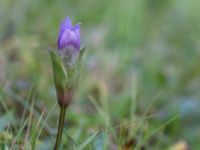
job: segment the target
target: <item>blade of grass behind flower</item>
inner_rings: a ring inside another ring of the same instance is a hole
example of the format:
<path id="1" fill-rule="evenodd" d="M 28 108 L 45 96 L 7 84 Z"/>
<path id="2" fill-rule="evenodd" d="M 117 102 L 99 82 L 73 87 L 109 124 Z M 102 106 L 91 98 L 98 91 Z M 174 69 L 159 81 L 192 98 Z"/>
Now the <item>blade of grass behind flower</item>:
<path id="1" fill-rule="evenodd" d="M 28 92 L 27 99 L 26 97 L 27 101 L 25 104 L 23 112 L 21 121 L 20 125 L 22 125 L 24 121 L 25 117 L 26 114 L 28 109 L 27 109 L 29 102 L 33 99 L 34 95 L 34 86 L 32 85 Z"/>
<path id="2" fill-rule="evenodd" d="M 1 115 L 0 122 L 0 132 L 2 132 L 6 126 L 10 123 L 10 118 L 8 112 L 6 115 L 5 113 L 2 117 Z"/>
<path id="3" fill-rule="evenodd" d="M 34 120 L 32 124 L 31 137 L 31 143 L 30 141 L 31 145 L 31 149 L 33 149 L 34 150 L 36 146 L 37 137 L 39 125 L 41 121 L 42 120 L 44 115 L 44 111 L 43 111 L 40 116 L 37 122 L 37 125 Z"/>
<path id="4" fill-rule="evenodd" d="M 19 138 L 23 131 L 29 120 L 29 118 L 27 118 L 24 122 L 23 126 L 21 126 L 21 127 L 17 133 L 17 134 L 13 139 L 11 144 L 11 148 L 9 149 L 14 149 L 14 148 L 16 144 L 19 140 L 21 138 Z"/>
<path id="5" fill-rule="evenodd" d="M 106 113 L 98 104 L 91 95 L 90 97 L 89 97 L 91 101 L 97 110 L 99 114 L 104 121 L 105 122 L 105 126 L 106 130 L 103 131 L 107 131 L 108 128 L 113 129 L 114 129 L 114 128 L 111 123 L 109 115 L 106 114 Z M 108 132 L 102 132 L 105 140 L 103 144 L 104 149 L 107 149 L 108 143 L 109 145 L 109 140 L 111 140 L 107 137 L 109 137 Z M 112 137 L 116 139 L 117 138 L 117 134 L 116 134 L 115 130 L 110 130 L 110 133 L 114 134 L 113 135 Z"/>
<path id="6" fill-rule="evenodd" d="M 139 129 L 138 127 L 139 135 L 137 137 L 138 142 L 137 146 L 138 145 L 137 147 L 142 144 L 144 144 L 143 141 L 142 137 L 143 137 L 144 126 L 142 126 L 146 123 L 144 121 L 146 120 L 141 119 L 140 121 L 139 119 L 138 125 Z M 154 105 L 152 104 L 155 104 L 157 100 L 159 100 L 160 95 L 161 97 L 161 92 L 159 92 L 154 99 L 153 99 L 145 110 L 143 114 L 142 113 L 142 117 L 145 117 L 149 112 Z"/>
<path id="7" fill-rule="evenodd" d="M 70 140 L 71 142 L 72 140 L 72 142 L 76 148 L 79 147 L 79 143 L 75 140 L 74 139 L 71 135 L 70 136 L 65 128 L 64 131 L 64 132 Z"/>
<path id="8" fill-rule="evenodd" d="M 97 103 L 92 96 L 89 96 L 89 98 L 92 103 L 95 107 L 97 111 L 103 120 L 104 120 L 106 127 L 111 127 L 110 119 L 109 118 L 105 112 L 103 110 Z"/>
<path id="9" fill-rule="evenodd" d="M 98 133 L 99 132 L 95 132 L 94 134 L 89 137 L 86 141 L 79 146 L 77 150 L 83 150 L 88 144 L 92 142 Z"/>
<path id="10" fill-rule="evenodd" d="M 46 123 L 51 114 L 53 113 L 57 105 L 57 102 L 55 102 L 55 103 L 49 111 L 49 112 L 43 122 L 42 119 L 40 121 L 42 124 L 39 130 L 38 131 L 37 138 L 35 139 L 39 139 L 39 137 L 42 131 L 42 129 L 44 129 Z"/>
<path id="11" fill-rule="evenodd" d="M 6 122 L 8 121 L 7 119 L 7 121 L 2 121 L 4 122 L 0 123 L 2 130 L 4 128 L 3 125 L 4 123 L 5 125 L 8 124 L 10 121 L 11 124 L 14 119 L 13 115 L 9 110 L 7 106 L 2 97 L 0 97 L 0 101 L 2 105 L 6 112 L 7 117 L 5 118 L 9 119 L 9 120 L 9 122 Z M 14 130 L 16 131 L 17 130 L 15 126 L 13 125 Z M 1 120 L 3 118 L 2 116 Z M 1 128 L 0 130 L 1 132 Z"/>
<path id="12" fill-rule="evenodd" d="M 164 123 L 159 127 L 153 131 L 148 134 L 144 139 L 146 141 L 153 135 L 161 129 L 163 128 L 175 120 L 179 118 L 179 115 L 177 115 L 173 117 L 169 120 Z"/>
<path id="13" fill-rule="evenodd" d="M 24 144 L 24 149 L 29 149 L 30 145 L 31 144 L 27 141 L 31 141 L 29 139 L 31 126 L 32 122 L 33 115 L 34 101 L 35 100 L 32 100 L 31 108 L 29 116 L 29 119 L 27 129 L 25 137 L 25 144 L 24 142 L 25 146 Z"/>
<path id="14" fill-rule="evenodd" d="M 10 97 L 14 100 L 20 104 L 25 108 L 26 108 L 26 110 L 30 112 L 31 108 L 30 104 L 27 102 L 28 101 L 24 99 L 18 95 L 14 92 L 10 90 L 8 90 L 4 91 L 3 89 L 1 90 L 2 94 L 3 94 Z M 48 134 L 49 133 L 50 133 L 51 130 L 47 123 L 42 120 L 43 124 L 44 122 L 44 127 Z M 33 109 L 33 112 L 34 116 L 38 117 L 40 116 L 40 112 L 39 112 L 35 109 Z"/>

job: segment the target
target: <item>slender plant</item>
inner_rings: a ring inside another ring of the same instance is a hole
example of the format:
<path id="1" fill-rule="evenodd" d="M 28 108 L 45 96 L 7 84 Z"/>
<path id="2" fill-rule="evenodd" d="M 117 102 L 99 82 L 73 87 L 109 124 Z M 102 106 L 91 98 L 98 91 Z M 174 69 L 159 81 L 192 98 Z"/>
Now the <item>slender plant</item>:
<path id="1" fill-rule="evenodd" d="M 80 25 L 79 23 L 74 26 L 73 26 L 69 17 L 66 17 L 66 18 L 61 24 L 59 33 L 57 46 L 57 50 L 50 50 L 49 52 L 51 57 L 53 69 L 54 79 L 55 88 L 56 90 L 58 103 L 60 107 L 60 114 L 58 128 L 56 140 L 54 147 L 54 150 L 59 150 L 60 145 L 62 137 L 63 130 L 66 110 L 70 104 L 73 98 L 79 75 L 81 64 L 81 60 L 83 55 L 84 49 L 80 49 Z"/>

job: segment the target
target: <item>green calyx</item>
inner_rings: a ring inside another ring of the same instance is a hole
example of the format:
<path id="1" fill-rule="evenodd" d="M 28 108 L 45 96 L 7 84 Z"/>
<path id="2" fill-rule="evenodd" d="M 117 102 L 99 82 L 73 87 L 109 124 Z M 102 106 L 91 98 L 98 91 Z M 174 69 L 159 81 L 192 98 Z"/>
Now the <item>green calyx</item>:
<path id="1" fill-rule="evenodd" d="M 78 57 L 75 64 L 73 66 L 69 66 L 65 64 L 63 60 L 57 52 L 52 50 L 49 51 L 52 63 L 53 72 L 54 76 L 54 82 L 57 94 L 59 104 L 64 106 L 69 104 L 70 103 L 73 96 L 73 91 L 77 83 L 80 72 L 81 67 L 81 63 L 85 48 L 81 49 Z"/>

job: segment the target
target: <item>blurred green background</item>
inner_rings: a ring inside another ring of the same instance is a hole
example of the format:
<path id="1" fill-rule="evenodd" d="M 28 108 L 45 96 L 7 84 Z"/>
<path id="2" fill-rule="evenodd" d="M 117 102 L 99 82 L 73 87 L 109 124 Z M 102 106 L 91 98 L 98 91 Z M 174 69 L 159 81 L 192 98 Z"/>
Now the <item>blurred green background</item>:
<path id="1" fill-rule="evenodd" d="M 103 130 L 88 143 L 85 149 L 102 150 L 105 141 L 109 141 L 105 149 L 110 149 L 109 145 L 121 147 L 133 139 L 148 149 L 167 149 L 181 140 L 186 143 L 193 149 L 200 149 L 200 130 L 199 126 L 200 122 L 200 38 L 200 0 L 194 0 L 108 0 L 86 0 L 82 1 L 74 0 L 31 0 L 0 0 L 0 117 L 0 141 L 16 141 L 26 139 L 24 145 L 34 145 L 33 137 L 37 132 L 37 124 L 42 128 L 41 133 L 37 139 L 37 149 L 46 149 L 54 143 L 59 111 L 56 100 L 51 64 L 48 48 L 56 48 L 58 32 L 60 23 L 67 15 L 71 17 L 73 24 L 81 21 L 81 40 L 82 46 L 87 46 L 83 69 L 74 101 L 68 110 L 65 127 L 67 130 L 63 142 L 63 147 L 73 139 L 79 144 L 86 142 L 97 131 Z M 28 125 L 26 118 L 32 125 Z M 41 117 L 44 122 L 40 121 Z"/>

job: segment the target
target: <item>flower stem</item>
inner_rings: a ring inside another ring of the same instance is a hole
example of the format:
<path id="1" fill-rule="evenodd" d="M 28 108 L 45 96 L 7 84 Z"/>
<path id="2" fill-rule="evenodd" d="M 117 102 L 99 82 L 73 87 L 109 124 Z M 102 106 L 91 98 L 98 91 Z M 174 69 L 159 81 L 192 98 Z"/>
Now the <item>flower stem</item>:
<path id="1" fill-rule="evenodd" d="M 62 136 L 63 128 L 64 124 L 65 116 L 66 107 L 61 106 L 60 108 L 60 112 L 59 123 L 58 130 L 57 134 L 56 141 L 54 148 L 54 150 L 59 150 L 60 145 Z"/>

